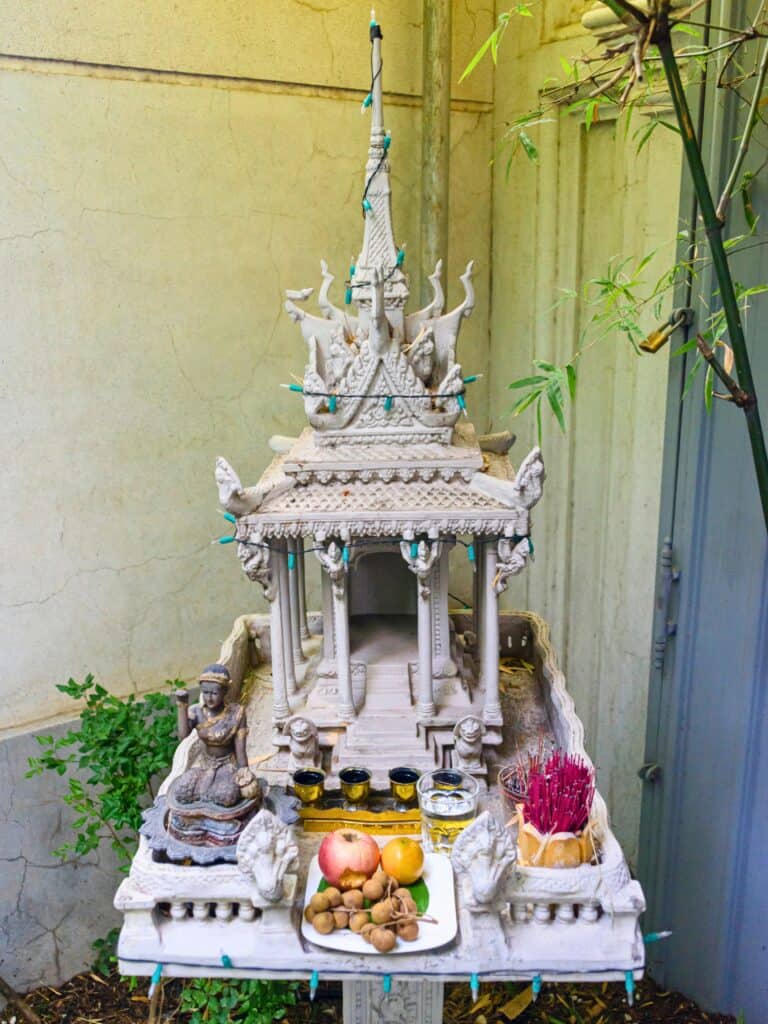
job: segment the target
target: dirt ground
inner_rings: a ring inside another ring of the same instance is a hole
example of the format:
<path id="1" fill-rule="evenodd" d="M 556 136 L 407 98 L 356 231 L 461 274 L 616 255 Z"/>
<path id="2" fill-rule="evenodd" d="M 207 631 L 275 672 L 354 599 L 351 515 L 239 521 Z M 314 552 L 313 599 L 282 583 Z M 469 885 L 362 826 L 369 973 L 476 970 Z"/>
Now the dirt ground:
<path id="1" fill-rule="evenodd" d="M 473 1005 L 468 985 L 458 984 L 447 986 L 444 1021 L 459 1024 L 578 1024 L 661 1024 L 668 1021 L 677 1024 L 737 1024 L 734 1017 L 704 1012 L 680 994 L 661 990 L 650 978 L 638 983 L 633 1009 L 628 1007 L 622 985 L 618 983 L 583 985 L 545 985 L 537 1002 L 532 1003 L 530 987 L 520 984 L 496 984 L 483 986 L 477 1001 Z M 57 989 L 45 987 L 28 994 L 26 1001 L 45 1024 L 147 1024 L 149 1011 L 145 980 L 131 991 L 127 983 L 116 976 L 105 978 L 96 973 L 84 972 Z M 291 1024 L 338 1024 L 342 1021 L 340 984 L 320 985 L 315 1003 L 309 1002 L 307 986 L 302 986 L 298 1005 L 290 1008 L 283 1019 Z M 170 980 L 165 986 L 158 1024 L 184 1023 L 188 1016 L 179 1014 L 176 1004 L 180 982 Z M 0 1024 L 10 1019 L 14 1010 L 0 1011 Z M 22 1024 L 23 1019 L 17 1012 L 17 1020 Z"/>

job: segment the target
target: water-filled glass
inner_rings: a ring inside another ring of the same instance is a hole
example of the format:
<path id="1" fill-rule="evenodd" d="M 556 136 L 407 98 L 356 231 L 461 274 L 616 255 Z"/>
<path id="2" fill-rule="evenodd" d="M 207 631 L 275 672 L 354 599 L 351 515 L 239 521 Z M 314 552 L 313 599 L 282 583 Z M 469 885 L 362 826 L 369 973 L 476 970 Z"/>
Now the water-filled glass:
<path id="1" fill-rule="evenodd" d="M 463 829 L 473 821 L 477 813 L 479 785 L 476 779 L 464 772 L 453 769 L 441 769 L 423 774 L 416 785 L 422 822 L 422 834 L 425 849 L 435 852 L 450 854 L 454 841 Z"/>

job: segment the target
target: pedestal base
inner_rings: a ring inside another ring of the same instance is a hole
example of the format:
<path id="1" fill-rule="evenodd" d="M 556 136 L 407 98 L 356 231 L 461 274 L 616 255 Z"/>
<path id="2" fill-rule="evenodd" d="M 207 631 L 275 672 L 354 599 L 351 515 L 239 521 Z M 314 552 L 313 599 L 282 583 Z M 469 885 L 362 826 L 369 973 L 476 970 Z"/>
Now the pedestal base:
<path id="1" fill-rule="evenodd" d="M 370 981 L 343 981 L 343 1024 L 418 1024 L 442 1024 L 444 987 L 443 982 L 425 982 L 392 978 L 389 993 L 385 992 L 382 979 Z"/>

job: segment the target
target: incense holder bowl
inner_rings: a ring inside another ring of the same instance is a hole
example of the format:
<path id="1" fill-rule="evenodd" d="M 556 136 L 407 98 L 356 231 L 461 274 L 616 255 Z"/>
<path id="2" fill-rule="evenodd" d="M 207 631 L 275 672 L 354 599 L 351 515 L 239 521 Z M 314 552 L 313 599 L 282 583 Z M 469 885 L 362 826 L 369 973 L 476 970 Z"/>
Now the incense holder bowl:
<path id="1" fill-rule="evenodd" d="M 597 855 L 589 827 L 580 833 L 566 832 L 542 833 L 530 822 L 524 822 L 522 806 L 518 804 L 518 835 L 517 839 L 518 861 L 521 866 L 559 868 L 571 868 L 590 863 Z"/>

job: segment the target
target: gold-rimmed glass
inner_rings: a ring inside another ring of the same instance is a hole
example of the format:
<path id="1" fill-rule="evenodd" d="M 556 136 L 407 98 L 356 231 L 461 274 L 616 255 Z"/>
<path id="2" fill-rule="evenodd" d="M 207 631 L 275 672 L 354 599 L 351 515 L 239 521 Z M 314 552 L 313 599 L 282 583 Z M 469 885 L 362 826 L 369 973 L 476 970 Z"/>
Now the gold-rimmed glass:
<path id="1" fill-rule="evenodd" d="M 401 812 L 406 811 L 417 802 L 417 796 L 416 787 L 420 774 L 416 769 L 404 766 L 400 766 L 390 770 L 388 774 L 391 793 L 395 802 L 395 810 Z"/>
<path id="2" fill-rule="evenodd" d="M 325 779 L 325 774 L 322 770 L 313 768 L 306 768 L 295 771 L 292 778 L 293 788 L 303 805 L 310 805 L 318 803 L 323 796 Z"/>
<path id="3" fill-rule="evenodd" d="M 340 785 L 345 799 L 345 806 L 349 811 L 363 808 L 368 802 L 370 792 L 371 772 L 363 767 L 346 767 L 339 772 Z"/>

